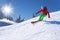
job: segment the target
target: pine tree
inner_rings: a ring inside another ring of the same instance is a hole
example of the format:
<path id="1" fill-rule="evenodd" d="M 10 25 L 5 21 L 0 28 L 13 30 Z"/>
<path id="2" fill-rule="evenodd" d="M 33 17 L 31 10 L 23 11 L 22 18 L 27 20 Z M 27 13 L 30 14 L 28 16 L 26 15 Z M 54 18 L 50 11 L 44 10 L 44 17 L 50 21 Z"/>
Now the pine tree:
<path id="1" fill-rule="evenodd" d="M 22 20 L 20 15 L 16 20 L 17 23 L 23 22 L 24 20 L 23 18 Z"/>
<path id="2" fill-rule="evenodd" d="M 3 19 L 4 17 L 4 15 L 1 9 L 1 5 L 0 8 L 0 19 Z"/>
<path id="3" fill-rule="evenodd" d="M 33 13 L 33 18 L 36 17 Z"/>
<path id="4" fill-rule="evenodd" d="M 10 16 L 6 16 L 8 17 L 4 17 L 11 21 L 13 21 L 13 18 Z"/>

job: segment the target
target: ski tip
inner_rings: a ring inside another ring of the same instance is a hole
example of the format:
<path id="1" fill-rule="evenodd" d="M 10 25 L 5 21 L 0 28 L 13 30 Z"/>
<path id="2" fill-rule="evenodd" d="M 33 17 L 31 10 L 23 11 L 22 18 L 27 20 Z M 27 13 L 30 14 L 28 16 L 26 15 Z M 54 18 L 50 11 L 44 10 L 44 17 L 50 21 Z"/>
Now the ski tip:
<path id="1" fill-rule="evenodd" d="M 31 22 L 33 24 L 36 22 Z"/>

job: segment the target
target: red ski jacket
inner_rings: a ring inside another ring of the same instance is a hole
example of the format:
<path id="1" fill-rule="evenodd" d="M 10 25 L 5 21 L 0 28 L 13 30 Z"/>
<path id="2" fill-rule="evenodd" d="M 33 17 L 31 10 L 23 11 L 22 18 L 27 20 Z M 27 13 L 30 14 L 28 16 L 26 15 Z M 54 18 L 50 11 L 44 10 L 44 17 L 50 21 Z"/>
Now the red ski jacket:
<path id="1" fill-rule="evenodd" d="M 44 14 L 48 15 L 48 18 L 50 18 L 50 15 L 47 9 L 44 8 L 40 10 L 35 14 L 37 14 L 41 12 Z"/>

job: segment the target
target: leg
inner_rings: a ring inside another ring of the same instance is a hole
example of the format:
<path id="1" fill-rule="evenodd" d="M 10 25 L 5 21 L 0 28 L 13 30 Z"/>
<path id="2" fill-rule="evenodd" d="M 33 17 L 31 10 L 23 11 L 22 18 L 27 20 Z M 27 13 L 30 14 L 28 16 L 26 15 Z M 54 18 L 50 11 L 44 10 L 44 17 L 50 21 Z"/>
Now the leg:
<path id="1" fill-rule="evenodd" d="M 43 14 L 39 17 L 39 21 L 42 21 L 46 15 L 44 14 Z"/>
<path id="2" fill-rule="evenodd" d="M 40 16 L 39 15 L 39 20 L 35 21 L 30 22 L 32 23 L 35 23 L 43 20 L 43 18 L 47 15 L 43 14 Z"/>

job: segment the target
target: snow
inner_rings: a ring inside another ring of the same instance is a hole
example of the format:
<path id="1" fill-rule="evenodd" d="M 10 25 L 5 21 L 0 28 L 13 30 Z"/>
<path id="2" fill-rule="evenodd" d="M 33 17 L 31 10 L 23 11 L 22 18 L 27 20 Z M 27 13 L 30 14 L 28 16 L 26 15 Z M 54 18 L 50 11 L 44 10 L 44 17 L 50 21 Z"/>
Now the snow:
<path id="1" fill-rule="evenodd" d="M 0 19 L 0 27 L 9 26 L 9 25 L 16 24 L 15 22 L 8 20 L 5 18 L 4 19 Z"/>
<path id="2" fill-rule="evenodd" d="M 8 20 L 5 18 L 4 19 L 0 19 L 0 21 L 6 22 L 10 23 L 15 24 L 15 22 Z"/>
<path id="3" fill-rule="evenodd" d="M 2 27 L 0 29 L 0 40 L 60 40 L 60 17 L 59 19 L 60 15 L 60 11 L 56 11 L 58 12 L 54 12 L 50 13 L 51 17 L 52 18 L 45 17 L 43 21 L 33 24 L 29 23 L 32 21 L 38 20 L 38 18 L 39 16 L 28 20 L 20 23 L 14 24 L 10 26 Z"/>

